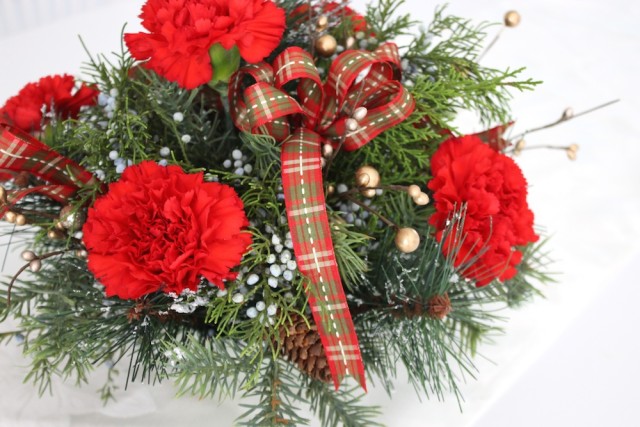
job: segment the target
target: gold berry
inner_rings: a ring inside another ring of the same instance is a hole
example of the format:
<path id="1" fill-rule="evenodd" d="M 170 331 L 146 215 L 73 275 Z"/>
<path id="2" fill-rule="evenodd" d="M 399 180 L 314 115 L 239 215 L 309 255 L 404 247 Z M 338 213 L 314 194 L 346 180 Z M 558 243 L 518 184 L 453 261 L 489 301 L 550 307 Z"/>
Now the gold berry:
<path id="1" fill-rule="evenodd" d="M 78 257 L 83 258 L 87 258 L 88 254 L 88 252 L 84 249 L 79 249 L 75 251 L 75 255 Z"/>
<path id="2" fill-rule="evenodd" d="M 25 225 L 27 222 L 27 220 L 25 216 L 21 214 L 17 214 L 19 215 L 16 215 L 15 222 L 16 225 L 21 226 Z"/>
<path id="3" fill-rule="evenodd" d="M 415 198 L 419 196 L 422 192 L 419 186 L 414 184 L 415 185 L 412 185 L 408 186 L 407 191 L 408 195 L 413 198 Z"/>
<path id="4" fill-rule="evenodd" d="M 322 156 L 326 158 L 331 157 L 334 151 L 334 150 L 333 146 L 330 144 L 324 144 L 322 148 Z"/>
<path id="5" fill-rule="evenodd" d="M 365 173 L 361 173 L 356 176 L 356 183 L 358 187 L 365 187 L 369 184 L 370 180 L 370 176 L 369 175 Z"/>
<path id="6" fill-rule="evenodd" d="M 32 251 L 30 250 L 26 250 L 22 252 L 21 257 L 26 261 L 31 261 L 35 259 L 36 258 L 36 254 Z"/>
<path id="7" fill-rule="evenodd" d="M 329 21 L 327 16 L 323 15 L 324 16 L 320 16 L 317 21 L 317 30 L 320 31 L 325 30 L 328 25 Z"/>
<path id="8" fill-rule="evenodd" d="M 570 106 L 563 111 L 561 119 L 564 120 L 568 120 L 574 117 L 574 112 L 572 108 Z"/>
<path id="9" fill-rule="evenodd" d="M 366 165 L 357 169 L 356 174 L 356 182 L 359 182 L 359 175 L 368 175 L 368 181 L 364 185 L 368 187 L 378 187 L 380 183 L 380 176 L 377 170 L 371 166 Z"/>
<path id="10" fill-rule="evenodd" d="M 331 34 L 326 34 L 316 39 L 315 48 L 319 55 L 325 57 L 330 57 L 336 52 L 337 48 L 337 41 Z"/>
<path id="11" fill-rule="evenodd" d="M 420 241 L 420 237 L 416 230 L 409 227 L 399 229 L 396 235 L 395 240 L 396 247 L 403 253 L 410 253 L 415 251 L 419 247 Z"/>
<path id="12" fill-rule="evenodd" d="M 17 215 L 15 212 L 9 211 L 5 213 L 4 217 L 7 222 L 11 223 L 15 223 L 17 216 Z"/>
<path id="13" fill-rule="evenodd" d="M 375 197 L 376 195 L 376 190 L 374 189 L 364 189 L 366 190 L 362 190 L 361 193 L 364 197 L 371 198 Z"/>
<path id="14" fill-rule="evenodd" d="M 429 196 L 425 193 L 421 192 L 418 196 L 413 198 L 414 203 L 417 205 L 423 206 L 428 204 L 430 200 Z"/>
<path id="15" fill-rule="evenodd" d="M 521 18 L 520 14 L 516 11 L 509 11 L 505 14 L 504 19 L 504 24 L 508 27 L 514 27 L 518 26 L 521 20 Z"/>
<path id="16" fill-rule="evenodd" d="M 42 265 L 42 264 L 40 259 L 33 259 L 33 260 L 29 262 L 29 268 L 30 268 L 32 272 L 37 272 L 41 269 Z"/>
<path id="17" fill-rule="evenodd" d="M 357 130 L 358 128 L 358 121 L 354 118 L 348 118 L 345 122 L 345 126 L 347 130 L 352 132 Z"/>
<path id="18" fill-rule="evenodd" d="M 354 111 L 352 115 L 352 118 L 358 122 L 362 121 L 366 116 L 368 112 L 367 108 L 365 107 L 359 107 L 354 110 Z"/>

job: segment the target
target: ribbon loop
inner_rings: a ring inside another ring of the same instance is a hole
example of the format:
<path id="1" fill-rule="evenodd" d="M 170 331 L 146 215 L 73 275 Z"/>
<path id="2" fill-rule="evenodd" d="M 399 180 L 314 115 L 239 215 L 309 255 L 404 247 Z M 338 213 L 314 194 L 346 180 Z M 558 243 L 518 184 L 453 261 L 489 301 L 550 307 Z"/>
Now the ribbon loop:
<path id="1" fill-rule="evenodd" d="M 310 54 L 299 47 L 288 48 L 277 56 L 272 65 L 265 63 L 244 67 L 232 76 L 230 83 L 229 99 L 233 121 L 239 129 L 248 132 L 258 132 L 268 134 L 280 142 L 288 135 L 285 119 L 289 122 L 289 129 L 299 126 L 298 114 L 302 113 L 302 126 L 317 133 L 333 144 L 337 144 L 343 139 L 345 150 L 352 151 L 363 146 L 385 130 L 396 125 L 408 117 L 416 106 L 409 92 L 399 83 L 400 59 L 396 44 L 386 42 L 373 52 L 354 50 L 344 51 L 331 65 L 326 83 L 322 83 L 319 72 Z M 367 107 L 368 113 L 356 131 L 346 134 L 345 122 L 359 106 Z M 286 85 L 295 80 L 299 81 L 296 89 L 297 101 L 284 91 Z M 246 76 L 252 77 L 256 82 L 243 91 L 241 87 Z M 270 119 L 279 123 L 266 126 Z M 299 109 L 292 106 L 296 101 Z"/>

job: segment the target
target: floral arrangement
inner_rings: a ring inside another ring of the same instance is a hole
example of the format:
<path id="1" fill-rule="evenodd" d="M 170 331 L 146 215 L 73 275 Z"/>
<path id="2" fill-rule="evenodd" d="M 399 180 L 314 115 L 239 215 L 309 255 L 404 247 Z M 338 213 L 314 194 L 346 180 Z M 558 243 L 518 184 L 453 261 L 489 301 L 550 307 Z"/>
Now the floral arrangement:
<path id="1" fill-rule="evenodd" d="M 370 378 L 390 392 L 398 365 L 405 365 L 410 383 L 427 397 L 459 396 L 457 372 L 473 372 L 472 356 L 480 342 L 500 328 L 496 305 L 515 307 L 540 293 L 536 286 L 548 280 L 543 242 L 527 200 L 527 182 L 513 157 L 525 147 L 520 136 L 510 137 L 509 90 L 531 90 L 538 82 L 520 77 L 522 70 L 497 70 L 480 65 L 488 23 L 474 24 L 438 9 L 426 29 L 396 12 L 401 0 L 381 0 L 362 15 L 343 2 L 288 0 L 147 0 L 140 15 L 145 32 L 123 34 L 126 48 L 115 60 L 91 56 L 83 82 L 67 75 L 45 77 L 24 87 L 0 108 L 0 204 L 5 221 L 15 224 L 12 234 L 24 234 L 24 265 L 0 292 L 2 315 L 16 319 L 17 330 L 0 335 L 0 340 L 19 339 L 31 361 L 30 379 L 44 392 L 55 374 L 84 382 L 89 371 L 103 364 L 111 373 L 100 393 L 108 401 L 119 381 L 116 371 L 124 365 L 127 381 L 175 380 L 181 392 L 204 397 L 249 396 L 243 425 L 303 425 L 308 422 L 295 408 L 306 402 L 325 425 L 376 426 L 378 410 L 358 402 Z M 487 131 L 461 136 L 451 123 L 462 109 L 475 112 Z M 510 11 L 505 17 L 506 27 L 518 25 L 519 14 Z M 394 43 L 398 36 L 414 34 L 404 46 Z M 562 148 L 574 159 L 577 145 Z"/>

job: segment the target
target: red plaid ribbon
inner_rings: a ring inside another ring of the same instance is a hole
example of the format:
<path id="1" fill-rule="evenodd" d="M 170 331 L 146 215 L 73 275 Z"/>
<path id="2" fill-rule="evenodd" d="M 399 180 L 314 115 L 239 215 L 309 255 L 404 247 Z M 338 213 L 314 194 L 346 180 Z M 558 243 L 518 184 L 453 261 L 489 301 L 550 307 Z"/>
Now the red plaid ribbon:
<path id="1" fill-rule="evenodd" d="M 97 181 L 91 173 L 73 161 L 59 154 L 30 135 L 16 128 L 4 123 L 0 123 L 0 170 L 15 172 L 25 171 L 49 183 L 29 188 L 7 191 L 9 205 L 13 205 L 26 196 L 35 193 L 43 195 L 62 203 L 67 203 L 71 198 L 82 186 L 95 184 Z M 4 213 L 10 206 L 0 207 L 0 213 Z"/>
<path id="2" fill-rule="evenodd" d="M 352 375 L 366 389 L 364 370 L 358 342 L 337 267 L 325 205 L 322 180 L 322 171 L 320 151 L 322 140 L 317 133 L 301 128 L 284 142 L 281 153 L 282 165 L 282 176 L 287 214 L 299 271 L 310 279 L 306 290 L 313 316 L 317 326 L 336 388 L 345 376 Z"/>
<path id="3" fill-rule="evenodd" d="M 240 69 L 230 79 L 229 102 L 233 121 L 238 128 L 246 132 L 268 134 L 281 143 L 282 177 L 287 214 L 299 270 L 310 280 L 306 291 L 336 388 L 346 375 L 353 376 L 366 391 L 364 368 L 357 338 L 337 267 L 326 210 L 323 189 L 320 147 L 325 143 L 336 145 L 342 142 L 345 149 L 351 151 L 361 147 L 385 130 L 405 120 L 413 111 L 415 104 L 409 92 L 399 83 L 400 59 L 396 45 L 388 43 L 380 46 L 375 52 L 347 51 L 336 58 L 329 71 L 327 81 L 323 84 L 312 57 L 307 51 L 296 47 L 288 48 L 276 57 L 272 65 L 265 63 L 251 64 Z M 367 114 L 355 131 L 347 131 L 346 123 L 356 108 L 367 107 Z M 285 86 L 294 80 L 298 80 L 296 98 L 290 96 Z M 243 89 L 243 82 L 249 77 L 257 82 Z"/>

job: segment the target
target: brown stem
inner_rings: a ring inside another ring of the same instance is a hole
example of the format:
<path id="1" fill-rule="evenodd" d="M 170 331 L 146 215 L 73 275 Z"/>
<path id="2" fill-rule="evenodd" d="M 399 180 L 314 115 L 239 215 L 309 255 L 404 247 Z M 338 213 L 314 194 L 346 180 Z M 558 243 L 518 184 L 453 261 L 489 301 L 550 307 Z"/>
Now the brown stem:
<path id="1" fill-rule="evenodd" d="M 61 255 L 65 253 L 70 251 L 70 249 L 55 251 L 36 257 L 21 267 L 18 271 L 12 278 L 8 285 L 7 294 L 7 302 L 6 313 L 4 317 L 0 321 L 4 321 L 8 316 L 10 310 L 11 304 L 11 294 L 13 286 L 18 277 L 29 267 L 32 261 L 39 260 L 44 260 L 50 258 L 54 256 Z"/>
<path id="2" fill-rule="evenodd" d="M 380 296 L 374 298 L 371 303 L 354 306 L 350 306 L 350 312 L 352 316 L 355 316 L 373 311 L 384 311 L 391 314 L 394 318 L 406 318 L 410 319 L 418 317 L 427 317 L 443 319 L 451 310 L 451 304 L 447 293 L 443 295 L 436 295 L 432 297 L 427 301 L 410 301 L 402 300 L 396 297 L 392 297 L 390 301 Z"/>
<path id="3" fill-rule="evenodd" d="M 620 101 L 620 99 L 613 100 L 570 116 L 563 116 L 559 119 L 553 122 L 539 127 L 524 131 L 524 132 L 518 135 L 513 137 L 512 140 L 518 140 L 527 135 L 531 133 L 550 128 L 560 124 L 585 115 L 614 104 Z"/>
<path id="4" fill-rule="evenodd" d="M 386 190 L 390 190 L 397 191 L 406 192 L 409 186 L 397 185 L 382 185 L 380 186 L 372 187 L 368 186 L 356 187 L 350 189 L 342 193 L 338 193 L 337 196 L 341 198 L 347 198 L 354 194 L 360 193 L 364 190 L 370 190 L 368 189 L 379 190 L 377 189 Z"/>
<path id="5" fill-rule="evenodd" d="M 374 209 L 355 198 L 349 196 L 345 196 L 344 199 L 356 204 L 371 214 L 377 217 L 389 226 L 397 230 L 400 228 L 398 225 Z"/>
<path id="6" fill-rule="evenodd" d="M 496 43 L 499 39 L 505 27 L 503 25 L 486 48 L 485 49 L 478 57 L 476 61 L 478 64 L 483 58 L 490 50 Z"/>

